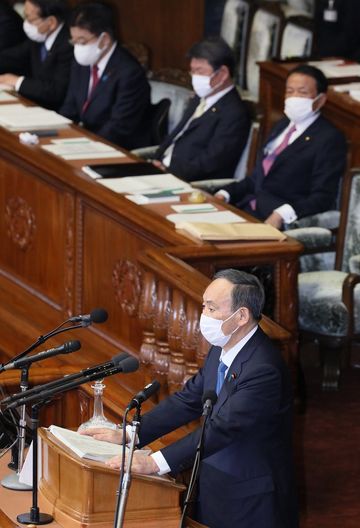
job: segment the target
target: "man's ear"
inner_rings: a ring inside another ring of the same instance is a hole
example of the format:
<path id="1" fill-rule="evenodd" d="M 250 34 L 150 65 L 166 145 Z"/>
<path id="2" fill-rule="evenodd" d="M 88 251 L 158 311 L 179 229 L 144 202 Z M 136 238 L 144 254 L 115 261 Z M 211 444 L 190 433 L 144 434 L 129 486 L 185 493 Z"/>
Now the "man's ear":
<path id="1" fill-rule="evenodd" d="M 313 111 L 317 111 L 321 109 L 325 104 L 327 100 L 327 96 L 326 93 L 319 93 L 317 97 L 313 104 Z"/>
<path id="2" fill-rule="evenodd" d="M 241 307 L 236 315 L 236 319 L 238 326 L 243 326 L 247 324 L 249 322 L 250 318 L 250 313 L 249 309 L 245 307 Z"/>
<path id="3" fill-rule="evenodd" d="M 59 25 L 58 19 L 54 16 L 52 15 L 48 17 L 48 19 L 50 27 L 50 31 L 52 32 L 56 30 L 56 29 Z"/>

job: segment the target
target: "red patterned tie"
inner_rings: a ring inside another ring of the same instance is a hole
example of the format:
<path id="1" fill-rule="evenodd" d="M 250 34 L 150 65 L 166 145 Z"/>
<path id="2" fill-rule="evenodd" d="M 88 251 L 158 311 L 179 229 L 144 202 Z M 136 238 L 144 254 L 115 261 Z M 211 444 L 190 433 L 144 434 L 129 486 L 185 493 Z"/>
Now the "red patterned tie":
<path id="1" fill-rule="evenodd" d="M 83 113 L 87 110 L 96 87 L 99 81 L 98 71 L 98 67 L 96 64 L 92 66 L 91 71 L 91 77 L 92 79 L 90 93 L 89 91 L 88 97 L 84 104 L 82 109 L 82 113 Z"/>
<path id="2" fill-rule="evenodd" d="M 296 126 L 294 125 L 293 124 L 285 135 L 281 143 L 275 148 L 273 152 L 269 154 L 263 159 L 262 164 L 264 172 L 264 174 L 266 177 L 271 168 L 276 158 L 288 145 L 291 136 L 294 132 L 296 130 Z"/>

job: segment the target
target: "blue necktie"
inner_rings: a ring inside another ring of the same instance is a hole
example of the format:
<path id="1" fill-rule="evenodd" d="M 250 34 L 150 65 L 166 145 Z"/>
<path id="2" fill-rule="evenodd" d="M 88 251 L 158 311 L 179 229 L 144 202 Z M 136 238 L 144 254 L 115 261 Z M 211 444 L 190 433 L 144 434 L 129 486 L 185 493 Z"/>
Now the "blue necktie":
<path id="1" fill-rule="evenodd" d="M 47 49 L 44 43 L 43 43 L 40 48 L 40 57 L 42 62 L 44 62 L 46 60 L 48 53 Z"/>
<path id="2" fill-rule="evenodd" d="M 228 368 L 226 364 L 221 361 L 220 362 L 218 368 L 217 381 L 216 388 L 216 392 L 218 396 L 219 394 L 223 384 L 224 380 L 225 373 L 227 369 Z"/>

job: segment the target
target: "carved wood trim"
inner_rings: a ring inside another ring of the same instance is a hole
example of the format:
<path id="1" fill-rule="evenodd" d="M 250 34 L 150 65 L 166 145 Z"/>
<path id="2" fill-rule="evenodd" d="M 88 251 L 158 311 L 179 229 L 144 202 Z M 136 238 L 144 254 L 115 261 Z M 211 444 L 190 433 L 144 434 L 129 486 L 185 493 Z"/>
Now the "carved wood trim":
<path id="1" fill-rule="evenodd" d="M 5 205 L 5 217 L 6 233 L 9 238 L 17 247 L 23 251 L 27 251 L 31 247 L 36 231 L 36 220 L 34 211 L 28 202 L 23 198 L 19 196 L 15 196 L 8 199 Z"/>

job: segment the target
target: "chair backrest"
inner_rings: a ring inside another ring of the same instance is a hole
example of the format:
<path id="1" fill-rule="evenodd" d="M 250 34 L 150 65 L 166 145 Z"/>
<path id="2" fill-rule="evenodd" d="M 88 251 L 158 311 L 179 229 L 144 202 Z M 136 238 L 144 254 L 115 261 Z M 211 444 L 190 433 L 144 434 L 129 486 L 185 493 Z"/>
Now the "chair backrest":
<path id="1" fill-rule="evenodd" d="M 251 171 L 253 167 L 254 163 L 254 159 L 259 146 L 260 140 L 260 123 L 257 121 L 252 121 L 247 142 L 245 147 L 240 158 L 234 173 L 234 179 L 241 180 L 247 176 Z"/>
<path id="2" fill-rule="evenodd" d="M 249 31 L 254 10 L 254 6 L 251 0 L 227 0 L 223 13 L 220 34 L 233 50 L 235 57 L 235 81 L 243 88 L 245 88 L 245 70 L 247 50 L 249 35 Z"/>
<path id="3" fill-rule="evenodd" d="M 314 38 L 313 30 L 303 22 L 303 17 L 295 17 L 288 20 L 285 25 L 283 30 L 281 42 L 280 57 L 282 59 L 287 59 L 295 57 L 308 57 L 312 54 L 313 42 L 313 36 Z"/>
<path id="4" fill-rule="evenodd" d="M 314 14 L 315 0 L 286 0 L 286 3 L 290 10 L 286 14 L 287 16 L 300 15 L 307 15 L 312 17 Z"/>
<path id="5" fill-rule="evenodd" d="M 170 98 L 164 98 L 156 103 L 151 105 L 151 114 L 150 118 L 151 126 L 151 137 L 152 143 L 150 144 L 156 145 L 160 144 L 168 132 L 168 118 L 169 110 L 171 103 Z"/>
<path id="6" fill-rule="evenodd" d="M 248 90 L 257 101 L 259 94 L 259 68 L 257 64 L 258 61 L 264 61 L 278 56 L 279 52 L 283 19 L 283 15 L 279 6 L 278 10 L 273 9 L 268 9 L 265 7 L 260 7 L 255 13 L 253 18 L 250 32 L 246 66 L 246 85 Z"/>
<path id="7" fill-rule="evenodd" d="M 149 81 L 151 88 L 151 100 L 152 104 L 157 104 L 161 99 L 168 98 L 171 102 L 168 115 L 168 132 L 171 132 L 180 120 L 189 101 L 192 91 L 185 87 L 161 81 L 153 80 Z"/>
<path id="8" fill-rule="evenodd" d="M 349 273 L 349 261 L 352 256 L 360 254 L 360 174 L 359 169 L 352 170 L 348 181 L 343 190 L 341 214 L 339 233 L 337 237 L 337 251 L 335 268 Z"/>

